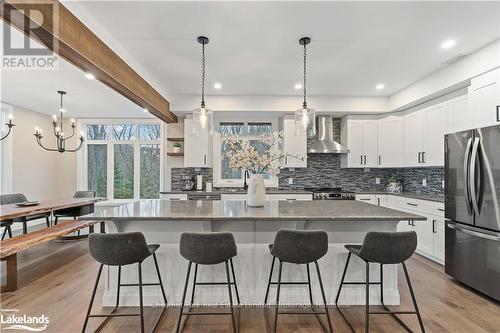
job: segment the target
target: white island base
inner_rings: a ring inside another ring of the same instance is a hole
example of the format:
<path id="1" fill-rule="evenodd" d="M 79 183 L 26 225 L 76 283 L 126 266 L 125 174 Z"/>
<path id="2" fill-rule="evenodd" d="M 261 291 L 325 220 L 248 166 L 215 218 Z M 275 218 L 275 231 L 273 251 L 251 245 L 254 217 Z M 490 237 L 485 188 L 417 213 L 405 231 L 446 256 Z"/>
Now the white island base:
<path id="1" fill-rule="evenodd" d="M 361 244 L 367 231 L 396 231 L 397 225 L 396 221 L 281 221 L 272 220 L 240 221 L 236 219 L 232 221 L 135 221 L 131 220 L 107 221 L 108 232 L 126 232 L 139 231 L 143 232 L 148 243 L 161 244 L 157 254 L 161 274 L 169 305 L 179 305 L 181 301 L 188 263 L 179 253 L 179 241 L 181 232 L 233 232 L 237 244 L 238 254 L 233 260 L 238 288 L 242 305 L 263 305 L 272 259 L 268 246 L 273 240 L 277 231 L 282 228 L 301 230 L 324 230 L 328 232 L 329 242 L 329 252 L 319 262 L 328 304 L 334 304 L 347 256 L 344 244 Z M 226 285 L 220 286 L 197 286 L 194 304 L 217 305 L 228 304 L 228 291 Z M 388 305 L 397 305 L 400 301 L 396 265 L 384 265 L 384 302 Z M 282 285 L 280 304 L 309 305 L 308 285 Z M 116 302 L 117 274 L 117 267 L 106 267 L 101 282 L 105 279 L 106 283 L 103 299 L 103 306 L 114 306 Z M 343 305 L 362 305 L 365 301 L 365 285 L 344 285 L 342 291 L 339 303 Z M 226 282 L 226 275 L 224 263 L 218 265 L 208 266 L 199 265 L 197 282 Z M 283 263 L 282 281 L 307 281 L 306 266 Z M 353 254 L 345 281 L 365 281 L 365 263 Z M 144 289 L 144 305 L 149 306 L 162 305 L 163 301 L 159 287 L 147 285 Z M 121 287 L 120 306 L 138 306 L 138 287 Z M 158 282 L 152 256 L 143 262 L 143 283 Z M 122 283 L 137 283 L 138 279 L 137 265 L 122 267 Z M 321 294 L 314 264 L 310 265 L 313 294 L 315 304 L 322 304 Z M 380 304 L 380 285 L 370 285 L 370 304 Z M 380 275 L 380 264 L 370 264 L 370 280 L 378 283 Z M 271 286 L 268 303 L 275 303 L 276 286 Z M 194 267 L 193 265 L 186 302 L 190 301 L 191 285 Z M 272 281 L 277 281 L 278 266 L 276 262 Z"/>

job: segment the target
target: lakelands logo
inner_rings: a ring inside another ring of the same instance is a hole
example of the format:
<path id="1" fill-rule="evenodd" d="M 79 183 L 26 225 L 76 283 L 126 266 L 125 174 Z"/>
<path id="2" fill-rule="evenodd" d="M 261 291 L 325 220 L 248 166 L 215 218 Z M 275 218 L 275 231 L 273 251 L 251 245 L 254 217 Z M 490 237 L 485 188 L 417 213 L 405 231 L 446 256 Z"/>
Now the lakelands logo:
<path id="1" fill-rule="evenodd" d="M 58 22 L 56 12 L 58 8 L 52 1 L 46 0 L 23 1 L 17 0 L 12 0 L 8 3 L 2 0 L 1 11 L 1 15 L 8 24 L 3 25 L 3 34 L 1 66 L 2 70 L 47 70 L 56 69 L 57 59 L 52 50 L 56 51 L 58 47 L 58 40 L 52 36 L 57 32 L 58 26 Z"/>
<path id="2" fill-rule="evenodd" d="M 34 332 L 41 332 L 46 330 L 50 321 L 48 317 L 43 314 L 41 315 L 34 316 L 23 314 L 19 314 L 19 309 L 2 309 L 0 314 L 0 318 L 1 330 L 24 330 Z"/>

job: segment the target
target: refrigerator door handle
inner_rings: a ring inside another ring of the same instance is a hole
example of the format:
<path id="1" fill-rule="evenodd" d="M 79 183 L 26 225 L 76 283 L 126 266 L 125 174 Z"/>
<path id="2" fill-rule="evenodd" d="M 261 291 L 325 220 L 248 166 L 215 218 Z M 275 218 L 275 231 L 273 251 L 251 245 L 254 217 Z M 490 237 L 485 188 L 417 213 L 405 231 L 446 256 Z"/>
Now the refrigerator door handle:
<path id="1" fill-rule="evenodd" d="M 469 138 L 466 146 L 463 163 L 464 188 L 464 195 L 466 203 L 467 210 L 469 215 L 472 215 L 471 198 L 470 200 L 469 190 L 470 192 L 469 185 L 469 165 L 470 151 L 472 143 L 472 138 Z"/>
<path id="2" fill-rule="evenodd" d="M 480 141 L 480 137 L 475 137 L 473 146 L 472 150 L 470 166 L 469 182 L 471 199 L 473 208 L 476 215 L 480 214 L 478 199 L 476 188 L 476 166 L 478 155 L 478 149 Z"/>
<path id="3" fill-rule="evenodd" d="M 496 241 L 500 241 L 500 236 L 496 236 L 479 232 L 471 230 L 464 228 L 459 227 L 455 224 L 451 223 L 447 223 L 447 226 L 452 229 L 468 234 L 474 236 L 487 239 Z"/>

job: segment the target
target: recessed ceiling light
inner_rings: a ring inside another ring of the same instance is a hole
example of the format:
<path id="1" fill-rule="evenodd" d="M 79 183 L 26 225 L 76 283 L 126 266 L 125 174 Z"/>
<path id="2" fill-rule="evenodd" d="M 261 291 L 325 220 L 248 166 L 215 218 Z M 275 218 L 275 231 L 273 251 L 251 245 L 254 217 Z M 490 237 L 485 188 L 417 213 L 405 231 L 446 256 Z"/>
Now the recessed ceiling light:
<path id="1" fill-rule="evenodd" d="M 377 90 L 381 90 L 385 88 L 385 85 L 381 83 L 379 84 L 377 84 L 375 88 Z"/>
<path id="2" fill-rule="evenodd" d="M 301 83 L 296 83 L 294 86 L 295 89 L 298 90 L 302 89 L 302 87 L 303 87 Z"/>
<path id="3" fill-rule="evenodd" d="M 85 72 L 85 77 L 90 80 L 91 80 L 95 79 L 95 75 L 89 72 L 87 72 L 86 74 Z"/>
<path id="4" fill-rule="evenodd" d="M 442 49 L 448 49 L 453 47 L 454 45 L 455 47 L 456 41 L 452 39 L 448 40 L 447 40 L 442 43 L 441 46 Z"/>
<path id="5" fill-rule="evenodd" d="M 148 113 L 149 112 L 147 108 L 143 108 L 144 113 Z"/>
<path id="6" fill-rule="evenodd" d="M 213 85 L 215 89 L 219 89 L 218 90 L 222 88 L 222 84 L 218 82 L 215 82 L 217 83 L 213 83 L 215 84 Z"/>

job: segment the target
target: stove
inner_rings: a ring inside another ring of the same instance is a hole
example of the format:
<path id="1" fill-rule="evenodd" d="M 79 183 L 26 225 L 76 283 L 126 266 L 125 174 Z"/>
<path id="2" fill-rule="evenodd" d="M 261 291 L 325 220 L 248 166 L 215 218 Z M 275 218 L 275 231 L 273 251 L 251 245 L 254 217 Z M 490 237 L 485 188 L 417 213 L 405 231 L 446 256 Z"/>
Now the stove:
<path id="1" fill-rule="evenodd" d="M 330 188 L 324 187 L 326 188 L 306 188 L 306 190 L 313 192 L 313 199 L 316 200 L 355 200 L 355 192 L 351 191 L 342 190 L 342 188 L 338 187 L 334 187 Z"/>

